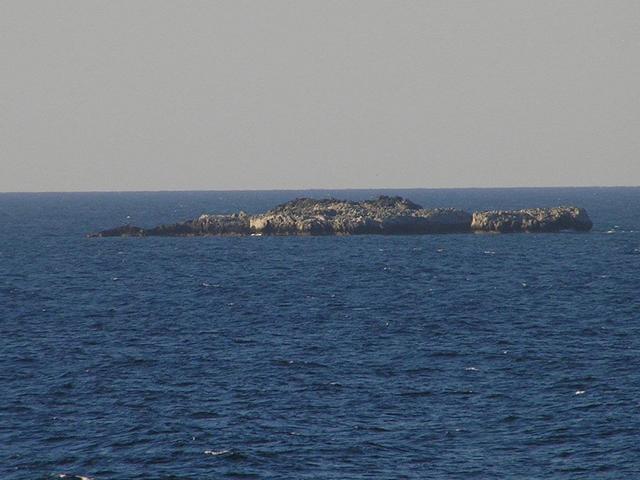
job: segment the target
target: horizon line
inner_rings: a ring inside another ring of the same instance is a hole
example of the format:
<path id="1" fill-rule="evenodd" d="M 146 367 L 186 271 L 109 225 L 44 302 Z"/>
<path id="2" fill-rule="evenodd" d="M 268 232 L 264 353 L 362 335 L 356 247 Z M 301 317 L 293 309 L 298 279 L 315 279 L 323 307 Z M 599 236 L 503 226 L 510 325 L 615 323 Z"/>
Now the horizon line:
<path id="1" fill-rule="evenodd" d="M 201 188 L 189 189 L 155 189 L 93 190 L 64 190 L 0 191 L 0 195 L 7 194 L 72 194 L 95 193 L 175 193 L 208 192 L 230 193 L 235 192 L 293 192 L 306 191 L 310 192 L 329 191 L 352 191 L 393 190 L 487 190 L 562 189 L 591 189 L 636 188 L 640 188 L 640 185 L 561 185 L 559 186 L 502 186 L 480 187 L 476 186 L 456 187 L 350 187 L 342 188 L 338 187 L 286 188 L 247 188 L 205 189 Z"/>

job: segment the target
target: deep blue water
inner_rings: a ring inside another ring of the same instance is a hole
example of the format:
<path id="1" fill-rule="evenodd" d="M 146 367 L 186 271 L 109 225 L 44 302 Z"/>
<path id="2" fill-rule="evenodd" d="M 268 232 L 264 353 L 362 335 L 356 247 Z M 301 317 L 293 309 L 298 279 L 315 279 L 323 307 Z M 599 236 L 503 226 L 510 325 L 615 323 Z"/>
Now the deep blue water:
<path id="1" fill-rule="evenodd" d="M 426 206 L 451 206 L 474 209 L 576 204 L 587 208 L 596 226 L 590 234 L 391 236 L 300 238 L 137 238 L 85 239 L 85 233 L 130 222 L 142 226 L 187 219 L 204 212 L 261 211 L 306 192 L 218 192 L 54 194 L 0 194 L 0 479 L 48 479 L 65 472 L 103 479 L 387 479 L 511 479 L 638 478 L 640 464 L 640 188 L 617 189 L 435 190 L 394 191 Z M 311 196 L 372 198 L 374 191 L 315 192 Z"/>

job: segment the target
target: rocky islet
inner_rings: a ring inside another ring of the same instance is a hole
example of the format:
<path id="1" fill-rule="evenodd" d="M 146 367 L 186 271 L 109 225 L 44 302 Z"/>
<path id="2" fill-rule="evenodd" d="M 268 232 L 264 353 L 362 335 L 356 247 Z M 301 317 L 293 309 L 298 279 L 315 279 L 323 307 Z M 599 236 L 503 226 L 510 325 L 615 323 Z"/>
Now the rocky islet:
<path id="1" fill-rule="evenodd" d="M 381 196 L 373 200 L 358 201 L 300 198 L 282 204 L 264 213 L 252 215 L 242 212 L 227 215 L 213 214 L 204 214 L 197 218 L 180 223 L 161 225 L 147 229 L 136 226 L 126 225 L 88 235 L 94 237 L 137 236 L 196 236 L 219 235 L 231 236 L 262 235 L 347 235 L 370 234 L 422 234 L 486 232 L 491 233 L 582 231 L 589 231 L 593 225 L 585 209 L 571 206 L 504 211 L 498 210 L 469 213 L 463 210 L 452 208 L 441 208 L 427 209 L 403 197 Z"/>

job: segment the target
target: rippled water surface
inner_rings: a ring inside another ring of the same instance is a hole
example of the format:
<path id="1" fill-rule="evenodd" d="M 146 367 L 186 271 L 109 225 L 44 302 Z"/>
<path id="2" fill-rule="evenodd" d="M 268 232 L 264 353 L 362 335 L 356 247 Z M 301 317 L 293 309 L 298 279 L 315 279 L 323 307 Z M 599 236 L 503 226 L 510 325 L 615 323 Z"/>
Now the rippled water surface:
<path id="1" fill-rule="evenodd" d="M 126 194 L 2 194 L 0 202 L 0 479 L 49 479 L 64 473 L 103 479 L 209 479 L 518 478 L 522 479 L 635 478 L 640 468 L 640 189 L 534 189 L 530 190 L 434 190 L 394 191 L 426 206 L 451 206 L 474 209 L 576 204 L 587 208 L 596 226 L 590 234 L 391 236 L 304 238 L 139 238 L 86 239 L 84 233 L 129 222 L 143 226 L 189 218 L 203 212 L 260 211 L 305 192 L 198 192 Z M 379 191 L 315 192 L 306 195 L 370 198 Z"/>

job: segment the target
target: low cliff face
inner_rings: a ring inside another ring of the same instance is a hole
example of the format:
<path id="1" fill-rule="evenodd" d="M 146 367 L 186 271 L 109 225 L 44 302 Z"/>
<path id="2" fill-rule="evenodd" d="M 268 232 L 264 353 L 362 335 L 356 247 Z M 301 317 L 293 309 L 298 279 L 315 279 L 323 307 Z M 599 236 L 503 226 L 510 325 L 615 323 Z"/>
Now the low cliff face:
<path id="1" fill-rule="evenodd" d="M 464 211 L 450 208 L 428 209 L 400 197 L 382 196 L 374 200 L 356 202 L 330 199 L 316 200 L 306 198 L 290 201 L 262 214 L 250 215 L 243 212 L 230 215 L 202 215 L 198 218 L 177 224 L 163 225 L 148 229 L 128 225 L 90 235 L 99 237 L 120 236 L 186 236 L 209 235 L 343 235 L 366 234 L 416 234 L 484 232 L 553 232 L 569 229 L 584 231 L 591 229 L 592 224 L 585 210 L 573 207 L 562 207 L 513 211 L 476 212 L 472 215 Z"/>
<path id="2" fill-rule="evenodd" d="M 145 231 L 146 235 L 151 236 L 162 236 L 215 235 L 247 235 L 252 233 L 250 229 L 250 216 L 243 212 L 229 215 L 214 215 L 206 214 L 202 215 L 196 219 L 190 220 L 182 223 L 166 225 L 161 225 Z"/>
<path id="3" fill-rule="evenodd" d="M 508 233 L 513 232 L 558 232 L 564 230 L 589 231 L 593 225 L 585 209 L 574 207 L 555 207 L 553 208 L 542 208 L 513 211 L 496 211 L 474 212 L 471 225 L 471 229 L 475 231 Z"/>
<path id="4" fill-rule="evenodd" d="M 300 199 L 283 204 L 264 214 L 253 216 L 250 222 L 252 232 L 264 234 L 284 235 L 297 234 L 320 235 L 343 234 L 414 234 L 468 232 L 471 215 L 463 211 L 452 209 L 439 209 L 427 210 L 408 200 L 398 197 L 380 197 L 374 201 L 352 202 L 336 200 L 324 200 Z"/>

